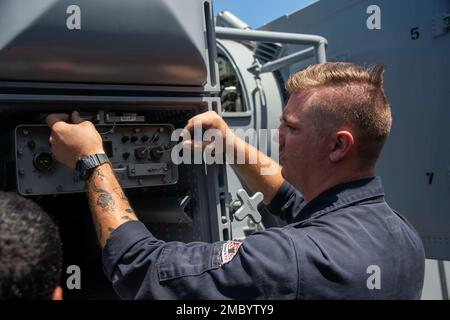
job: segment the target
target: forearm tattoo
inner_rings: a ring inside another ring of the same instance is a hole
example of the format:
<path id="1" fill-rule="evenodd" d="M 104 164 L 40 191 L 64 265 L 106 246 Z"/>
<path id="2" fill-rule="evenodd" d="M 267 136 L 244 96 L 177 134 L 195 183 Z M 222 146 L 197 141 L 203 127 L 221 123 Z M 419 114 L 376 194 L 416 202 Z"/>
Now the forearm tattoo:
<path id="1" fill-rule="evenodd" d="M 116 208 L 115 203 L 110 193 L 102 189 L 98 188 L 99 189 L 93 189 L 99 194 L 96 204 L 102 208 L 104 212 L 116 211 Z"/>
<path id="2" fill-rule="evenodd" d="M 86 183 L 86 187 L 94 223 L 98 237 L 100 243 L 104 242 L 111 234 L 115 229 L 108 224 L 102 225 L 103 218 L 97 215 L 102 212 L 105 214 L 121 214 L 116 219 L 118 218 L 122 221 L 138 220 L 132 208 L 128 207 L 121 213 L 119 209 L 124 206 L 129 206 L 128 200 L 121 187 L 116 187 L 110 192 L 108 191 L 102 182 L 107 182 L 108 178 L 99 170 L 94 170 L 91 177 Z M 115 218 L 111 215 L 108 219 Z M 114 199 L 118 201 L 117 205 Z M 120 201 L 126 201 L 124 203 Z M 106 231 L 108 235 L 104 233 Z"/>
<path id="3" fill-rule="evenodd" d="M 111 194 L 107 191 L 101 188 L 97 187 L 96 182 L 97 179 L 104 181 L 105 177 L 99 170 L 95 170 L 92 178 L 88 180 L 88 185 L 87 183 L 88 188 L 95 197 L 98 193 L 96 200 L 96 204 L 103 209 L 104 212 L 116 211 L 116 205 Z"/>

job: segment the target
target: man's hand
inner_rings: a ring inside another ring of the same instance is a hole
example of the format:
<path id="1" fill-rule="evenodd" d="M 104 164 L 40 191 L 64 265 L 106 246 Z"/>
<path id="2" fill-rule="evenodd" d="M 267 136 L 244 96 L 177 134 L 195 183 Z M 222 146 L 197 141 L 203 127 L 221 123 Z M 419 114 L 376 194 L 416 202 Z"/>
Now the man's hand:
<path id="1" fill-rule="evenodd" d="M 70 117 L 66 114 L 50 114 L 47 118 L 47 123 L 51 130 L 51 135 L 49 139 L 53 156 L 56 160 L 69 167 L 74 168 L 77 161 L 82 157 L 104 152 L 102 139 L 95 127 L 91 122 L 81 119 L 79 113 L 74 111 L 71 116 L 72 125 L 68 123 Z"/>
<path id="2" fill-rule="evenodd" d="M 214 111 L 208 111 L 195 116 L 190 119 L 187 124 L 185 129 L 192 133 L 194 129 L 194 124 L 198 123 L 201 124 L 204 130 L 212 129 L 216 129 L 220 131 L 225 138 L 226 132 L 229 128 L 226 122 Z"/>
<path id="3" fill-rule="evenodd" d="M 194 129 L 198 126 L 204 131 L 211 129 L 217 130 L 223 139 L 223 146 L 227 146 L 227 143 L 229 143 L 231 148 L 235 138 L 226 122 L 214 111 L 209 111 L 195 116 L 190 119 L 184 129 L 192 135 L 194 133 Z M 196 150 L 201 147 L 204 148 L 212 142 L 205 142 L 199 141 L 187 140 L 183 141 L 183 145 L 188 148 L 193 146 Z"/>
<path id="4" fill-rule="evenodd" d="M 200 126 L 203 131 L 210 129 L 215 129 L 219 131 L 223 139 L 223 146 L 226 148 L 227 160 L 232 163 L 239 174 L 253 191 L 261 191 L 264 195 L 264 201 L 267 205 L 271 201 L 283 183 L 284 179 L 281 174 L 281 167 L 275 162 L 264 154 L 235 135 L 223 119 L 215 111 L 208 111 L 191 118 L 184 129 L 192 135 L 196 126 Z M 212 143 L 210 142 L 188 140 L 183 142 L 183 145 L 188 148 L 193 146 L 194 149 L 207 148 Z M 244 164 L 237 161 L 238 154 L 244 160 Z M 256 159 L 256 163 L 250 161 L 250 159 Z"/>
<path id="5" fill-rule="evenodd" d="M 115 176 L 110 164 L 106 163 L 95 168 L 86 183 L 86 188 L 88 200 L 100 245 L 104 247 L 108 238 L 115 229 L 127 221 L 138 220 Z M 92 123 L 81 119 L 78 112 L 73 112 L 70 119 L 72 124 L 68 123 L 70 117 L 66 114 L 52 114 L 47 117 L 47 122 L 51 130 L 50 140 L 53 155 L 56 160 L 74 169 L 77 160 L 81 157 L 104 152 L 102 138 Z"/>

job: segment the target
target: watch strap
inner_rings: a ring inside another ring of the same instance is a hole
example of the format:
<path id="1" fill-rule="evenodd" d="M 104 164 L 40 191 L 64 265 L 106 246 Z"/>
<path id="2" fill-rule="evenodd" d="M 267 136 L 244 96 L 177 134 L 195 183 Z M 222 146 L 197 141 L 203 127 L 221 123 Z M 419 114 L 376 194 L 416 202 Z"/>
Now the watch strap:
<path id="1" fill-rule="evenodd" d="M 89 170 L 90 170 L 104 163 L 109 162 L 109 160 L 108 156 L 104 153 L 99 153 L 81 158 L 79 159 L 83 161 L 84 169 Z"/>
<path id="2" fill-rule="evenodd" d="M 93 169 L 105 163 L 109 162 L 109 160 L 108 156 L 104 153 L 100 153 L 92 155 L 83 157 L 81 157 L 78 161 L 76 167 L 76 171 L 78 172 L 80 179 L 85 180 L 87 180 L 91 174 Z"/>

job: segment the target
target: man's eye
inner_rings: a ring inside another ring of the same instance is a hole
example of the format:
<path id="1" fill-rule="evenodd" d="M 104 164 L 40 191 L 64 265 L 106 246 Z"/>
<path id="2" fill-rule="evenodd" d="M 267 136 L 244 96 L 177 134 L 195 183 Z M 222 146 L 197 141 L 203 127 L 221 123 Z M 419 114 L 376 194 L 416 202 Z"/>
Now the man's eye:
<path id="1" fill-rule="evenodd" d="M 294 127 L 289 125 L 286 125 L 288 129 L 288 130 L 293 131 L 297 128 Z"/>

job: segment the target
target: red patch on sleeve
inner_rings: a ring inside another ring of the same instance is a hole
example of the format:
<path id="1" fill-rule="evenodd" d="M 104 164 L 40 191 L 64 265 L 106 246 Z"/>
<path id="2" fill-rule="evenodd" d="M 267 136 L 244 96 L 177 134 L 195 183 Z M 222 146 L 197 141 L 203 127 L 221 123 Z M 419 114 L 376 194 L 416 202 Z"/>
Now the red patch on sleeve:
<path id="1" fill-rule="evenodd" d="M 221 265 L 225 264 L 232 260 L 233 258 L 237 253 L 242 243 L 243 242 L 235 241 L 228 241 L 223 244 L 222 248 L 221 259 Z"/>

